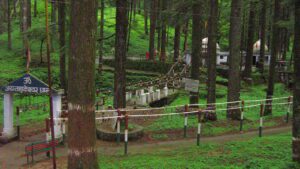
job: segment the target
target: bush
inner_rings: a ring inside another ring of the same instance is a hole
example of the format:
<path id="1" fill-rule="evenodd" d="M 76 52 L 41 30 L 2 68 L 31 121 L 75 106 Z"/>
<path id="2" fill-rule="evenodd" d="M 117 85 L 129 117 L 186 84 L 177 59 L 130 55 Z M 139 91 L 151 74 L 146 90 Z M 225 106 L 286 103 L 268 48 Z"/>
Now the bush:
<path id="1" fill-rule="evenodd" d="M 156 72 L 164 74 L 168 72 L 172 66 L 173 63 L 165 63 L 157 61 L 156 62 L 143 60 L 135 61 L 131 60 L 127 60 L 126 63 L 126 69 L 130 69 L 139 70 L 143 71 Z M 104 60 L 104 65 L 108 65 L 109 66 L 114 67 L 115 63 L 115 61 L 110 59 L 106 60 Z"/>

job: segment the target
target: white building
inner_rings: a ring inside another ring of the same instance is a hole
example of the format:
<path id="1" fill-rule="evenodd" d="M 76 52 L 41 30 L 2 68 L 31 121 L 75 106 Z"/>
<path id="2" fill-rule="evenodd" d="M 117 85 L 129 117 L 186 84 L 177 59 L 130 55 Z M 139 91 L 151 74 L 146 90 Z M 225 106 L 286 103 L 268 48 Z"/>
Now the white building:
<path id="1" fill-rule="evenodd" d="M 229 55 L 229 51 L 222 51 L 221 52 L 220 47 L 218 43 L 216 44 L 217 52 L 217 57 L 216 64 L 219 65 L 226 65 L 228 62 Z M 253 65 L 257 65 L 259 61 L 260 53 L 260 40 L 259 40 L 255 42 L 253 46 Z M 202 52 L 205 56 L 206 59 L 207 55 L 208 39 L 207 37 L 203 39 L 202 40 Z M 268 51 L 268 48 L 265 44 L 265 53 L 264 64 L 268 66 L 270 63 L 271 56 L 270 55 L 267 51 Z M 186 63 L 190 65 L 191 63 L 191 53 L 188 51 L 186 51 L 183 58 Z M 245 63 L 246 53 L 247 52 L 243 51 L 241 53 L 243 59 L 243 63 Z M 204 60 L 203 58 L 202 63 L 205 64 L 205 59 Z"/>

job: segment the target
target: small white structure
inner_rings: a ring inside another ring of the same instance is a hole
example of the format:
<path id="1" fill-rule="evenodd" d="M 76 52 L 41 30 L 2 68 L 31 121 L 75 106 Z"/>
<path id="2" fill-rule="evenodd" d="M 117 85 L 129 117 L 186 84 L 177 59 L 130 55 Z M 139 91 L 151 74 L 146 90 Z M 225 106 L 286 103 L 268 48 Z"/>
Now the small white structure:
<path id="1" fill-rule="evenodd" d="M 191 56 L 190 51 L 186 50 L 188 51 L 185 51 L 183 58 L 183 60 L 186 64 L 190 66 L 191 64 Z"/>
<path id="2" fill-rule="evenodd" d="M 229 55 L 229 52 L 217 52 L 217 59 L 216 64 L 218 65 L 227 64 Z"/>
<path id="3" fill-rule="evenodd" d="M 203 39 L 202 40 L 202 52 L 207 52 L 208 44 L 208 37 L 207 37 Z M 220 52 L 220 47 L 218 43 L 216 43 L 216 46 L 217 52 Z"/>
<path id="4" fill-rule="evenodd" d="M 259 63 L 260 53 L 261 44 L 261 40 L 260 39 L 254 43 L 253 48 L 253 65 L 257 65 Z M 271 56 L 270 55 L 268 52 L 268 47 L 269 46 L 265 45 L 265 51 L 264 64 L 266 65 L 270 65 Z"/>
<path id="5" fill-rule="evenodd" d="M 38 94 L 47 94 L 49 90 L 49 87 L 43 82 L 30 74 L 25 74 L 25 75 L 4 87 L 4 101 L 3 99 L 4 104 L 3 111 L 4 112 L 3 119 L 3 131 L 1 137 L 8 140 L 12 139 L 17 136 L 15 135 L 17 134 L 15 129 L 14 128 L 14 124 L 13 117 L 14 113 L 13 100 L 13 94 L 15 93 Z M 61 98 L 62 92 L 60 91 L 56 91 L 52 89 L 53 116 L 54 118 L 58 118 L 60 117 L 61 109 Z M 55 123 L 54 127 L 55 133 L 55 138 L 58 138 L 62 136 L 61 127 L 59 123 Z"/>

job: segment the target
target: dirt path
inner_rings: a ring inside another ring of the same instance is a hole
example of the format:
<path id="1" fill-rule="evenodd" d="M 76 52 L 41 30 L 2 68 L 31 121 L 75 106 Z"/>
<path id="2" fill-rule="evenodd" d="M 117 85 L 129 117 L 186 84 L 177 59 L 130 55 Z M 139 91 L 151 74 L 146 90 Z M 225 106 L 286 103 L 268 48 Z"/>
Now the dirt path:
<path id="1" fill-rule="evenodd" d="M 26 157 L 20 157 L 24 152 L 24 147 L 29 142 L 25 141 L 20 142 L 14 142 L 4 145 L 0 149 L 0 168 L 6 169 L 25 168 L 42 168 L 44 169 L 51 168 L 51 160 L 47 159 L 44 155 L 39 155 L 35 157 L 35 160 L 39 162 L 29 166 L 26 163 Z M 129 155 L 138 154 L 145 152 L 151 152 L 164 149 L 165 150 L 171 150 L 179 146 L 181 147 L 188 146 L 192 145 L 196 143 L 195 139 L 184 139 L 182 140 L 168 141 L 152 143 L 147 143 L 129 142 Z M 245 140 L 250 138 L 257 137 L 258 135 L 257 131 L 250 131 L 241 134 L 239 133 L 218 136 L 212 137 L 205 137 L 201 138 L 201 143 L 222 143 L 226 142 L 231 141 Z M 123 144 L 117 145 L 114 143 L 109 143 L 97 142 L 98 149 L 99 155 L 114 155 L 118 154 L 123 151 Z M 291 131 L 291 126 L 283 126 L 281 127 L 265 129 L 263 132 L 263 136 L 284 133 Z M 57 150 L 58 164 L 59 168 L 66 168 L 66 147 L 59 147 Z"/>

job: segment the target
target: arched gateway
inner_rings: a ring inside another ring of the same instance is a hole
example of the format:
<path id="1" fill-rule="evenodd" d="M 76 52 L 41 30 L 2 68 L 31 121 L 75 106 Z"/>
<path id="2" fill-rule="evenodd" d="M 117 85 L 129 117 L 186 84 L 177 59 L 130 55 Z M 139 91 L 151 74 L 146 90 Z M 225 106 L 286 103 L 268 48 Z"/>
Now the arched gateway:
<path id="1" fill-rule="evenodd" d="M 0 137 L 0 140 L 10 140 L 16 137 L 17 135 L 16 130 L 14 127 L 14 120 L 13 115 L 14 117 L 13 95 L 16 93 L 24 94 L 29 95 L 47 95 L 49 91 L 49 88 L 47 84 L 40 80 L 36 77 L 30 74 L 25 74 L 25 75 L 3 87 L 2 90 L 4 92 L 3 105 L 3 130 Z M 59 90 L 60 91 L 52 89 L 53 116 L 54 118 L 58 118 L 60 117 L 61 109 L 61 97 L 63 93 L 63 91 Z M 54 123 L 55 138 L 58 138 L 62 136 L 60 125 Z M 50 138 L 48 134 L 47 139 Z"/>

